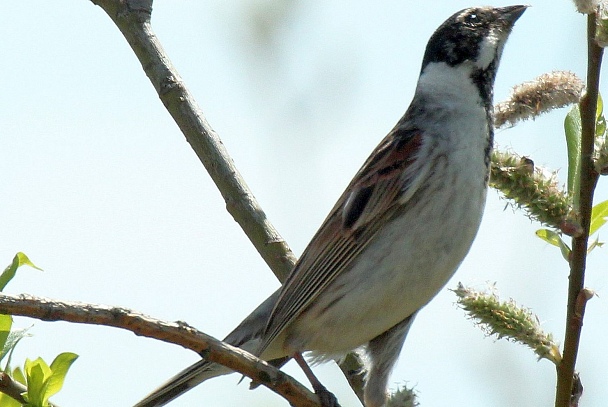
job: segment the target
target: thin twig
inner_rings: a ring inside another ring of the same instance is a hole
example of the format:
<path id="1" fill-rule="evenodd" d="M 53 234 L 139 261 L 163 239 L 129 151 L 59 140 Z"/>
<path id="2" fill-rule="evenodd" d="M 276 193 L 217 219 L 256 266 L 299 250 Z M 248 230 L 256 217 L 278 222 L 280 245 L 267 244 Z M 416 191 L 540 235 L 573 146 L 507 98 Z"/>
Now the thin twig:
<path id="1" fill-rule="evenodd" d="M 603 51 L 595 42 L 595 34 L 596 14 L 588 14 L 587 31 L 588 53 L 587 86 L 586 91 L 581 100 L 580 106 L 582 130 L 581 147 L 581 171 L 579 209 L 579 219 L 584 233 L 579 237 L 573 238 L 570 270 L 565 338 L 564 343 L 563 359 L 557 370 L 556 407 L 567 407 L 571 405 L 573 382 L 582 326 L 582 315 L 577 315 L 577 305 L 580 294 L 584 287 L 584 279 L 586 263 L 589 229 L 594 191 L 598 180 L 598 174 L 595 170 L 592 159 L 595 137 L 595 124 L 601 62 Z"/>
<path id="2" fill-rule="evenodd" d="M 63 302 L 27 295 L 14 295 L 0 294 L 0 314 L 5 314 L 30 317 L 46 321 L 58 321 L 109 326 L 128 330 L 139 336 L 143 336 L 182 346 L 198 353 L 204 353 L 206 360 L 221 364 L 252 379 L 256 382 L 262 384 L 283 397 L 293 405 L 307 407 L 320 406 L 318 397 L 290 376 L 245 351 L 222 342 L 195 329 L 184 323 L 162 321 L 124 308 L 82 303 Z"/>

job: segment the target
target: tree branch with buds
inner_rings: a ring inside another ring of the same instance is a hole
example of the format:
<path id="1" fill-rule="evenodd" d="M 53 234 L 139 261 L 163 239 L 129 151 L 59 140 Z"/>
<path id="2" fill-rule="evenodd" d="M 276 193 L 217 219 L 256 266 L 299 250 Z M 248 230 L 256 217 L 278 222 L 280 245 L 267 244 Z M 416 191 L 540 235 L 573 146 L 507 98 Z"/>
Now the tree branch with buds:
<path id="1" fill-rule="evenodd" d="M 601 46 L 608 44 L 608 6 L 603 2 L 599 3 L 583 0 L 575 2 L 579 12 L 587 14 L 588 67 L 586 89 L 583 94 L 583 82 L 570 72 L 555 72 L 541 76 L 535 80 L 515 87 L 511 99 L 495 106 L 496 126 L 514 125 L 517 121 L 529 119 L 551 109 L 579 102 L 580 120 L 580 133 L 567 134 L 570 155 L 568 192 L 562 191 L 557 185 L 554 174 L 548 178 L 534 167 L 534 162 L 528 158 L 505 152 L 495 151 L 492 158 L 491 186 L 499 190 L 518 207 L 523 208 L 531 218 L 572 237 L 572 249 L 568 248 L 557 234 L 553 234 L 554 244 L 561 247 L 570 267 L 565 337 L 562 357 L 554 344 L 536 347 L 546 352 L 538 356 L 548 358 L 556 364 L 557 370 L 556 407 L 576 407 L 583 391 L 580 377 L 575 370 L 586 303 L 593 296 L 592 292 L 584 287 L 584 281 L 593 209 L 593 197 L 599 175 L 608 174 L 608 154 L 605 119 L 598 114 L 599 82 L 600 70 L 603 53 Z M 527 315 L 527 311 L 518 310 L 513 303 L 500 304 L 491 296 L 482 295 L 460 286 L 455 291 L 460 298 L 459 302 L 467 312 L 481 324 L 487 324 L 491 333 L 533 346 L 515 333 L 502 331 L 505 321 L 501 318 L 511 315 L 507 325 L 518 326 L 516 315 Z M 519 333 L 537 330 L 531 326 L 520 325 Z M 602 127 L 598 132 L 597 125 Z"/>
<path id="2" fill-rule="evenodd" d="M 595 11 L 587 15 L 587 36 L 588 54 L 587 89 L 580 102 L 581 124 L 580 179 L 579 186 L 578 215 L 583 234 L 572 239 L 572 254 L 570 264 L 570 270 L 566 324 L 566 331 L 564 343 L 563 359 L 557 370 L 558 375 L 555 407 L 566 407 L 578 405 L 578 399 L 573 396 L 575 368 L 580 341 L 583 314 L 580 305 L 580 297 L 584 287 L 584 283 L 593 197 L 599 174 L 596 172 L 593 160 L 596 131 L 596 114 L 599 91 L 600 70 L 603 50 L 595 41 L 596 25 L 596 16 Z"/>

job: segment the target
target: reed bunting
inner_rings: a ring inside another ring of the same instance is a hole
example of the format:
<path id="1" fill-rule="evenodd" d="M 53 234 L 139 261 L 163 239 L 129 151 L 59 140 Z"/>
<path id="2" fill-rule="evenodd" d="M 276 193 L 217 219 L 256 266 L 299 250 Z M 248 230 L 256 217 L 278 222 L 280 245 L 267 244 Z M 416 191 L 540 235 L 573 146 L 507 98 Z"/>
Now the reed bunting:
<path id="1" fill-rule="evenodd" d="M 493 85 L 503 48 L 516 20 L 523 14 L 527 6 L 517 5 L 503 8 L 483 7 L 469 8 L 455 13 L 436 30 L 428 42 L 413 100 L 402 118 L 372 153 L 350 183 L 305 250 L 281 289 L 266 300 L 224 340 L 249 351 L 268 361 L 281 361 L 308 351 L 317 361 L 336 359 L 353 349 L 366 353 L 366 380 L 364 402 L 366 407 L 379 407 L 385 405 L 388 377 L 398 357 L 409 329 L 418 311 L 428 303 L 450 279 L 468 252 L 479 227 L 485 203 L 493 138 Z M 225 367 L 202 360 L 179 374 L 135 406 L 140 407 L 161 406 L 208 378 L 232 372 Z"/>

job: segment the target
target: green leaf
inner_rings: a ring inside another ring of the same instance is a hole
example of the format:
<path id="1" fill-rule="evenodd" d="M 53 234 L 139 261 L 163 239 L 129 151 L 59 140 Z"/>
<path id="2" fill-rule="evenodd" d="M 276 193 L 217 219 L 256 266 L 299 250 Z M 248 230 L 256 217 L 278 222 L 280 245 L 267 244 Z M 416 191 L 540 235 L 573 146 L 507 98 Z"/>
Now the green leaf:
<path id="1" fill-rule="evenodd" d="M 0 394 L 0 406 L 5 407 L 21 407 L 22 405 L 21 403 L 12 398 L 5 394 L 1 393 Z"/>
<path id="2" fill-rule="evenodd" d="M 70 352 L 64 352 L 57 356 L 54 360 L 51 365 L 52 374 L 48 381 L 45 397 L 47 399 L 61 390 L 68 371 L 71 366 L 78 357 L 78 355 Z"/>
<path id="3" fill-rule="evenodd" d="M 604 136 L 606 129 L 606 122 L 605 118 L 603 114 L 603 101 L 601 95 L 598 94 L 597 106 L 596 113 L 596 137 L 600 137 Z"/>
<path id="4" fill-rule="evenodd" d="M 17 367 L 13 370 L 12 379 L 24 385 L 27 385 L 27 382 L 24 374 L 21 368 L 19 367 Z"/>
<path id="5" fill-rule="evenodd" d="M 579 188 L 581 165 L 580 161 L 581 143 L 581 122 L 579 104 L 573 106 L 569 113 L 566 116 L 564 124 L 567 145 L 568 157 L 568 191 L 573 197 L 574 210 L 578 209 L 579 197 Z"/>
<path id="6" fill-rule="evenodd" d="M 567 261 L 569 261 L 570 254 L 571 250 L 567 244 L 563 241 L 561 237 L 558 233 L 548 229 L 540 229 L 536 231 L 536 235 L 540 238 L 548 243 L 553 245 L 559 248 L 563 257 Z"/>
<path id="7" fill-rule="evenodd" d="M 27 383 L 27 396 L 28 406 L 37 407 L 45 407 L 45 395 L 47 382 L 52 373 L 50 368 L 43 359 L 39 357 L 33 361 L 26 359 L 24 367 L 25 367 L 25 371 Z"/>
<path id="8" fill-rule="evenodd" d="M 12 325 L 12 317 L 9 315 L 4 315 L 0 314 L 0 348 L 4 348 L 5 345 L 9 335 Z"/>
<path id="9" fill-rule="evenodd" d="M 592 209 L 589 235 L 591 235 L 594 233 L 606 223 L 608 215 L 608 199 L 594 206 Z"/>
<path id="10" fill-rule="evenodd" d="M 5 348 L 10 332 L 12 324 L 12 317 L 9 315 L 0 315 L 0 350 L 1 348 L 0 357 L 0 362 L 3 357 L 7 352 L 5 352 Z"/>
<path id="11" fill-rule="evenodd" d="M 559 241 L 561 241 L 561 236 L 557 233 L 551 230 L 547 229 L 540 229 L 536 231 L 537 238 L 538 237 L 550 244 L 559 247 L 560 245 Z"/>
<path id="12" fill-rule="evenodd" d="M 27 332 L 29 328 L 21 329 L 12 330 L 9 334 L 5 344 L 0 354 L 0 361 L 4 359 L 8 354 L 9 356 L 6 365 L 5 369 L 8 370 L 10 366 L 10 362 L 12 354 L 15 348 L 19 341 L 25 337 L 30 336 Z"/>
<path id="13" fill-rule="evenodd" d="M 74 353 L 66 352 L 57 356 L 49 367 L 42 358 L 38 358 L 32 361 L 27 358 L 24 365 L 25 378 L 24 380 L 27 384 L 27 391 L 24 395 L 28 403 L 27 407 L 47 407 L 49 398 L 61 390 L 66 376 L 69 369 L 78 356 Z M 14 374 L 16 380 L 23 379 L 23 374 L 16 368 Z"/>
<path id="14" fill-rule="evenodd" d="M 33 264 L 25 254 L 19 251 L 15 256 L 12 262 L 0 275 L 0 292 L 4 289 L 8 283 L 15 275 L 17 270 L 20 266 L 27 265 L 36 269 L 42 270 Z"/>
<path id="15" fill-rule="evenodd" d="M 601 247 L 600 248 L 604 245 L 604 242 L 600 242 L 599 239 L 599 237 L 596 237 L 594 241 L 590 244 L 587 250 L 588 255 L 591 251 L 597 247 Z"/>
<path id="16" fill-rule="evenodd" d="M 602 116 L 596 123 L 596 137 L 603 137 L 606 131 L 606 121 L 604 116 Z"/>
<path id="17" fill-rule="evenodd" d="M 21 252 L 17 252 L 16 256 L 19 260 L 19 266 L 27 265 L 38 270 L 43 271 L 43 270 L 32 263 L 28 257 L 28 256 Z"/>
<path id="18" fill-rule="evenodd" d="M 4 289 L 8 283 L 15 275 L 17 270 L 20 265 L 19 258 L 17 254 L 13 260 L 11 264 L 7 267 L 5 269 L 0 276 L 0 292 Z"/>

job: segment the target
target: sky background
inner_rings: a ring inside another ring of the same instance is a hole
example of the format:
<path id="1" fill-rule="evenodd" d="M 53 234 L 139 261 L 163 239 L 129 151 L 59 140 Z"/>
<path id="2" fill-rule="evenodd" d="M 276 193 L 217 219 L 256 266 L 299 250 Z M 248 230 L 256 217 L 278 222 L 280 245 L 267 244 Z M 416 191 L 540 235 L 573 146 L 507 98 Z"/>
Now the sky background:
<path id="1" fill-rule="evenodd" d="M 0 205 L 0 264 L 8 265 L 17 251 L 24 251 L 44 272 L 24 267 L 5 291 L 60 299 L 123 306 L 165 320 L 182 320 L 221 339 L 279 284 L 226 210 L 220 194 L 164 108 L 122 35 L 101 9 L 84 0 L 58 1 L 0 1 L 0 28 L 3 86 L 0 102 L 0 190 L 4 196 Z M 155 32 L 269 218 L 296 254 L 300 254 L 361 163 L 405 111 L 413 94 L 426 42 L 436 27 L 457 10 L 473 5 L 464 1 L 333 1 L 207 0 L 203 1 L 156 1 L 152 21 Z M 511 209 L 496 191 L 490 191 L 484 220 L 471 252 L 447 287 L 417 317 L 390 383 L 416 386 L 421 406 L 552 406 L 556 369 L 519 345 L 488 339 L 454 304 L 457 281 L 483 289 L 494 283 L 503 298 L 513 298 L 536 312 L 546 330 L 563 339 L 568 269 L 558 250 L 533 236 L 539 226 Z M 31 327 L 32 337 L 19 343 L 13 361 L 41 356 L 50 363 L 58 353 L 69 351 L 80 354 L 55 402 L 63 406 L 129 406 L 173 374 L 198 359 L 195 353 L 116 329 L 16 318 L 15 327 Z M 495 101 L 503 100 L 514 85 L 552 70 L 570 70 L 585 78 L 585 18 L 575 12 L 571 1 L 536 0 L 517 24 L 505 50 L 496 82 Z M 590 256 L 586 284 L 600 295 L 588 304 L 578 364 L 585 390 L 582 407 L 603 406 L 608 399 L 607 372 L 608 298 L 607 249 L 598 249 Z M 496 133 L 496 144 L 532 158 L 536 164 L 560 170 L 561 183 L 567 178 L 562 110 Z M 287 405 L 264 388 L 252 391 L 233 374 L 201 385 L 171 406 Z M 359 405 L 334 365 L 317 368 L 320 378 L 336 393 L 343 406 Z M 596 193 L 596 203 L 608 198 L 603 178 Z M 303 381 L 299 368 L 289 365 L 287 371 Z"/>

